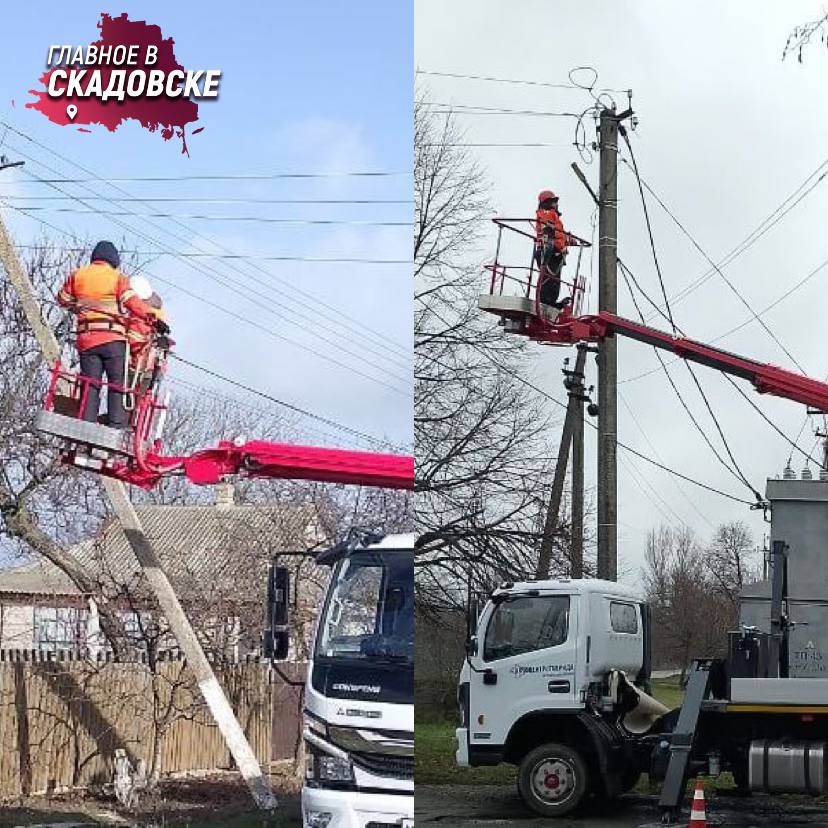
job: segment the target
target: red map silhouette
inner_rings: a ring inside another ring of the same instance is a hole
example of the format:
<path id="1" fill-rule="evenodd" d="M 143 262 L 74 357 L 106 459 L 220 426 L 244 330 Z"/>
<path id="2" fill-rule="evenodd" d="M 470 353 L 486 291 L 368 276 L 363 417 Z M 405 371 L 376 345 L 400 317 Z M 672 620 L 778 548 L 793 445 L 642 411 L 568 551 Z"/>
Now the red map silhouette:
<path id="1" fill-rule="evenodd" d="M 50 77 L 54 69 L 49 69 L 39 78 L 44 90 L 29 90 L 38 100 L 26 104 L 27 108 L 36 109 L 56 124 L 100 124 L 114 132 L 126 119 L 134 119 L 151 132 L 159 131 L 164 141 L 176 136 L 182 140 L 182 153 L 189 155 L 186 141 L 185 126 L 198 120 L 198 105 L 191 100 L 183 97 L 171 98 L 165 96 L 133 98 L 125 96 L 123 102 L 114 97 L 105 101 L 95 97 L 83 97 L 64 95 L 58 98 L 50 98 L 47 91 Z M 130 21 L 125 12 L 116 18 L 103 12 L 97 25 L 102 37 L 92 45 L 99 47 L 138 46 L 138 60 L 135 65 L 110 66 L 106 65 L 78 66 L 89 70 L 81 83 L 81 88 L 85 89 L 92 71 L 100 69 L 102 77 L 102 89 L 106 90 L 111 73 L 115 69 L 152 71 L 160 70 L 166 73 L 176 69 L 185 70 L 175 59 L 173 38 L 164 38 L 159 26 L 148 24 L 144 21 Z M 149 67 L 144 62 L 148 44 L 158 47 L 157 61 Z M 77 105 L 77 115 L 71 120 L 66 112 L 68 104 Z"/>

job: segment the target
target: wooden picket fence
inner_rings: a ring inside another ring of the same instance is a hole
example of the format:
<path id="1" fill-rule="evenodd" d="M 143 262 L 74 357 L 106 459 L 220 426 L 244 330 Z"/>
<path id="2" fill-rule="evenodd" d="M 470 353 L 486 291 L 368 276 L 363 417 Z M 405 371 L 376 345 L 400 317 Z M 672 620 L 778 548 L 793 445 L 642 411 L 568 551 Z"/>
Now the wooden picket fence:
<path id="1" fill-rule="evenodd" d="M 104 658 L 92 660 L 78 654 L 29 651 L 0 651 L 0 799 L 50 792 L 111 782 L 115 749 L 124 748 L 134 765 L 142 758 L 150 767 L 155 733 L 162 732 L 160 763 L 162 774 L 232 768 L 232 760 L 217 727 L 212 722 L 185 662 L 176 656 L 159 662 L 154 675 L 145 662 L 120 663 Z M 239 663 L 215 665 L 216 672 L 259 760 L 266 768 L 271 760 L 273 678 L 269 665 L 252 658 Z"/>

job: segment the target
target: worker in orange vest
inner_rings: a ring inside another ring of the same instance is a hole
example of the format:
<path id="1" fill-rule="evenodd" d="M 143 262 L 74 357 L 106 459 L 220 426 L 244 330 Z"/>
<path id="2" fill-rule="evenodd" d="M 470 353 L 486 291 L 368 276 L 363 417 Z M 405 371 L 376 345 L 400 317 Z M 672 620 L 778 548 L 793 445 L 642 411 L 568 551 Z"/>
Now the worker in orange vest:
<path id="1" fill-rule="evenodd" d="M 72 310 L 77 315 L 77 346 L 79 353 L 81 375 L 90 379 L 87 399 L 80 418 L 95 423 L 98 418 L 101 379 L 105 376 L 108 385 L 107 406 L 107 424 L 114 428 L 127 428 L 128 421 L 122 392 L 112 386 L 126 386 L 127 354 L 126 322 L 131 314 L 168 331 L 166 324 L 155 319 L 150 309 L 130 288 L 128 279 L 120 270 L 120 255 L 111 241 L 101 241 L 93 249 L 89 264 L 72 272 L 57 295 L 59 304 Z"/>
<path id="2" fill-rule="evenodd" d="M 561 274 L 565 261 L 568 247 L 578 242 L 564 229 L 558 205 L 558 198 L 551 190 L 544 190 L 539 193 L 536 215 L 536 229 L 535 258 L 540 272 L 539 285 L 541 302 L 560 309 L 571 303 L 571 297 L 565 297 L 562 301 L 558 302 L 561 280 Z"/>
<path id="3" fill-rule="evenodd" d="M 166 316 L 162 301 L 146 277 L 139 275 L 130 278 L 130 286 L 137 296 L 149 307 L 154 319 L 152 323 L 136 316 L 130 316 L 127 326 L 127 338 L 130 354 L 130 371 L 142 375 L 135 378 L 134 386 L 141 394 L 147 390 L 156 363 L 154 346 L 156 342 L 157 324 L 159 320 L 166 324 Z"/>

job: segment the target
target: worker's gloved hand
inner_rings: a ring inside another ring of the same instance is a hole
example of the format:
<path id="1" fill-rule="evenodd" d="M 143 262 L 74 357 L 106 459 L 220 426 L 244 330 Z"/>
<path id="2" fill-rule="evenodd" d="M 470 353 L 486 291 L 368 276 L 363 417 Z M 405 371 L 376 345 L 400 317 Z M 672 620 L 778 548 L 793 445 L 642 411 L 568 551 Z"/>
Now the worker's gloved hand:
<path id="1" fill-rule="evenodd" d="M 160 319 L 157 319 L 154 324 L 155 331 L 164 336 L 169 334 L 171 329 L 167 323 Z"/>

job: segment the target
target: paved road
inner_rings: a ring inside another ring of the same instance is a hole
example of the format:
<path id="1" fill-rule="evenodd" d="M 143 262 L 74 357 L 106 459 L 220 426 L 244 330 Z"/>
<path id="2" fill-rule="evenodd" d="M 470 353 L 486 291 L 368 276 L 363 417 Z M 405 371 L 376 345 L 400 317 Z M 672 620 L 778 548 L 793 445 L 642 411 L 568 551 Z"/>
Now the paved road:
<path id="1" fill-rule="evenodd" d="M 417 785 L 415 801 L 415 820 L 419 828 L 469 828 L 473 825 L 509 826 L 571 828 L 660 828 L 656 797 L 626 796 L 609 804 L 592 804 L 576 819 L 545 821 L 525 808 L 512 786 L 479 785 L 473 786 L 437 786 Z M 828 803 L 818 807 L 814 801 L 796 797 L 774 798 L 756 795 L 748 798 L 719 796 L 707 802 L 707 814 L 711 825 L 739 828 L 804 825 L 810 828 L 828 828 Z M 680 823 L 680 827 L 687 824 L 687 815 Z"/>

